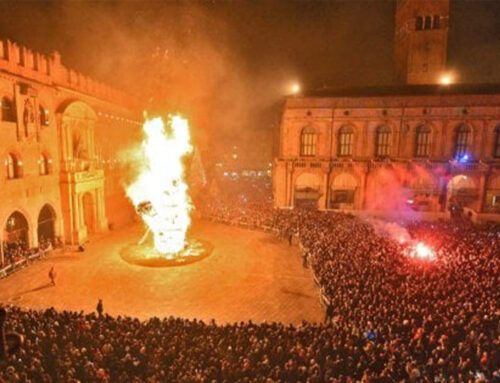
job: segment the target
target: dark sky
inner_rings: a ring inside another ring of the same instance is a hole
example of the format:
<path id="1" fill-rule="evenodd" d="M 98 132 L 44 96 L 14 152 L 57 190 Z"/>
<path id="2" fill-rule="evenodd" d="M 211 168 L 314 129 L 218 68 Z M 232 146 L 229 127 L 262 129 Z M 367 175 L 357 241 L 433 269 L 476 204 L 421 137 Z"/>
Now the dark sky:
<path id="1" fill-rule="evenodd" d="M 128 91 L 143 100 L 152 100 L 165 111 L 177 109 L 189 114 L 201 135 L 209 135 L 224 144 L 230 141 L 258 140 L 265 127 L 259 117 L 262 110 L 277 101 L 286 93 L 289 82 L 296 79 L 309 88 L 327 86 L 340 87 L 390 84 L 392 80 L 392 52 L 395 2 L 390 0 L 340 1 L 175 1 L 24 1 L 0 2 L 0 36 L 10 38 L 43 52 L 60 51 L 66 65 Z M 449 66 L 458 73 L 462 82 L 500 82 L 500 0 L 452 0 L 451 7 L 448 55 Z"/>

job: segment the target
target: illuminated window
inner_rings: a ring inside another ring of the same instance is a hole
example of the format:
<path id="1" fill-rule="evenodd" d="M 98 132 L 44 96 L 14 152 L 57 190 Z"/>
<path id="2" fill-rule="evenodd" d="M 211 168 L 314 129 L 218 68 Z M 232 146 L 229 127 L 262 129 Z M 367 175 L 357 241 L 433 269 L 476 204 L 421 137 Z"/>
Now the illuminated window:
<path id="1" fill-rule="evenodd" d="M 468 126 L 464 125 L 460 125 L 457 129 L 456 133 L 455 142 L 455 146 L 454 157 L 459 158 L 468 153 L 470 146 L 471 130 Z"/>
<path id="2" fill-rule="evenodd" d="M 421 126 L 417 128 L 416 137 L 416 154 L 415 152 L 416 157 L 429 157 L 431 149 L 431 129 L 427 126 Z"/>
<path id="3" fill-rule="evenodd" d="M 352 156 L 353 148 L 353 139 L 354 135 L 353 130 L 351 127 L 344 126 L 339 130 L 338 141 L 338 156 Z"/>
<path id="4" fill-rule="evenodd" d="M 15 155 L 11 153 L 9 153 L 5 162 L 7 177 L 7 179 L 13 179 L 20 178 L 22 175 L 22 167 L 21 169 L 22 164 L 18 157 Z"/>
<path id="5" fill-rule="evenodd" d="M 40 105 L 39 108 L 39 116 L 40 126 L 44 127 L 49 125 L 49 113 L 47 109 Z"/>
<path id="6" fill-rule="evenodd" d="M 3 97 L 1 101 L 2 113 L 2 121 L 8 121 L 12 122 L 16 120 L 15 116 L 14 107 L 12 100 L 7 97 Z"/>
<path id="7" fill-rule="evenodd" d="M 496 128 L 495 132 L 494 151 L 494 157 L 500 158 L 500 125 Z"/>
<path id="8" fill-rule="evenodd" d="M 41 154 L 38 161 L 39 167 L 39 174 L 42 175 L 47 175 L 51 173 L 51 161 L 50 157 L 46 154 Z"/>
<path id="9" fill-rule="evenodd" d="M 313 128 L 307 127 L 302 130 L 301 134 L 301 138 L 300 155 L 303 156 L 316 156 L 316 138 L 317 140 L 316 134 Z"/>
<path id="10" fill-rule="evenodd" d="M 382 127 L 381 127 L 377 130 L 376 139 L 376 156 L 379 157 L 386 157 L 390 155 L 390 144 L 391 134 L 390 129 L 386 126 Z"/>

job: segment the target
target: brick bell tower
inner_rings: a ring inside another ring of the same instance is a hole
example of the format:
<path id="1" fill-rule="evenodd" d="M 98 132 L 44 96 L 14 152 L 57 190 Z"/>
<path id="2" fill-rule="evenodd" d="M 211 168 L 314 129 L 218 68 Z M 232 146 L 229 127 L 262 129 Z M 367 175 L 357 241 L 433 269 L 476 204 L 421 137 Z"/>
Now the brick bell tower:
<path id="1" fill-rule="evenodd" d="M 397 0 L 395 20 L 395 68 L 398 82 L 405 84 L 436 84 L 446 70 L 447 45 L 449 18 L 449 0 Z"/>

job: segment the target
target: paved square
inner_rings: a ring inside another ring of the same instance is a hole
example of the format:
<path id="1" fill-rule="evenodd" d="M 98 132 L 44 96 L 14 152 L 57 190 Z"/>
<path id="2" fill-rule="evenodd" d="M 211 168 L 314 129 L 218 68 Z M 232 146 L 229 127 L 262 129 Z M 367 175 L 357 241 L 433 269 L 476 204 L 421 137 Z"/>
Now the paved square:
<path id="1" fill-rule="evenodd" d="M 0 303 L 32 308 L 44 308 L 52 306 L 59 309 L 94 311 L 98 298 L 103 298 L 105 311 L 112 315 L 130 315 L 144 319 L 154 316 L 164 317 L 170 315 L 207 320 L 215 318 L 217 322 L 228 322 L 252 320 L 258 322 L 265 320 L 299 324 L 301 320 L 322 321 L 323 311 L 319 301 L 319 291 L 314 284 L 310 270 L 302 268 L 302 261 L 298 249 L 290 246 L 269 234 L 203 221 L 195 221 L 192 230 L 194 237 L 210 241 L 214 246 L 213 254 L 201 261 L 187 266 L 168 268 L 148 268 L 127 264 L 118 254 L 124 246 L 142 236 L 142 225 L 113 232 L 88 244 L 84 253 L 70 252 L 56 253 L 7 278 L 0 280 Z M 48 272 L 51 266 L 56 267 L 57 283 L 56 287 L 49 285 Z"/>

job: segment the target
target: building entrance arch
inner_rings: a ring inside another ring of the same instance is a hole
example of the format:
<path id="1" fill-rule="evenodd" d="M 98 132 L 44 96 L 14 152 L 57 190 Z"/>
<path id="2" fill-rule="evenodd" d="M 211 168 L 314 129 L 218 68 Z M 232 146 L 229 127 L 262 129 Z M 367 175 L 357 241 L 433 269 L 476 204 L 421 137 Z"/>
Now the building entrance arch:
<path id="1" fill-rule="evenodd" d="M 49 241 L 53 243 L 55 238 L 55 229 L 56 215 L 55 211 L 51 205 L 45 204 L 40 211 L 38 218 L 38 224 L 37 228 L 38 242 Z"/>
<path id="2" fill-rule="evenodd" d="M 321 181 L 319 176 L 313 173 L 303 173 L 298 176 L 295 182 L 294 199 L 294 206 L 299 207 L 303 207 L 318 208 L 318 202 L 321 196 Z"/>
<path id="3" fill-rule="evenodd" d="M 331 183 L 331 187 L 330 208 L 354 208 L 358 187 L 358 183 L 356 179 L 352 174 L 345 172 L 339 174 L 334 178 Z"/>
<path id="4" fill-rule="evenodd" d="M 18 243 L 29 247 L 29 226 L 28 221 L 24 215 L 18 211 L 14 211 L 9 217 L 6 222 L 4 227 L 5 235 L 4 237 L 7 243 Z"/>

